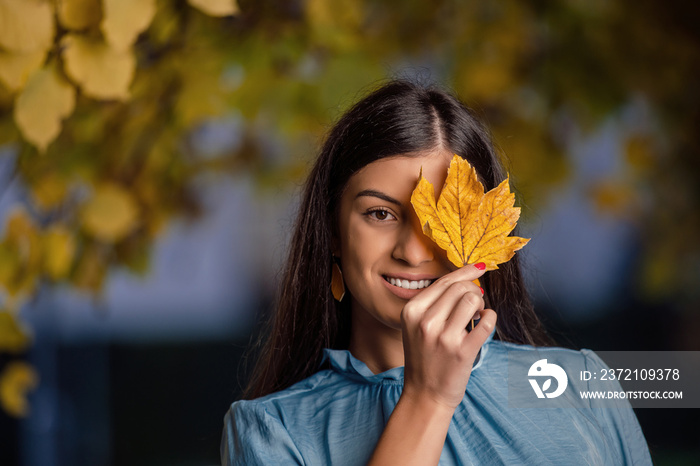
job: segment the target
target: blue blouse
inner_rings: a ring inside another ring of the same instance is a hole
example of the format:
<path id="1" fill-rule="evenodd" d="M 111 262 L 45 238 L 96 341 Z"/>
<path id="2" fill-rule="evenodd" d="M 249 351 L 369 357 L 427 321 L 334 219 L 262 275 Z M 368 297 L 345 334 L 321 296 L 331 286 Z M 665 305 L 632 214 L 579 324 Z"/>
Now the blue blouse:
<path id="1" fill-rule="evenodd" d="M 546 409 L 508 407 L 508 352 L 537 352 L 536 356 L 564 366 L 575 366 L 595 372 L 608 366 L 591 350 L 576 351 L 559 348 L 544 348 L 493 341 L 493 333 L 484 345 L 472 371 L 463 400 L 454 413 L 440 459 L 439 465 L 502 464 L 572 465 L 652 465 L 646 441 L 632 409 L 627 402 L 610 407 L 597 407 L 579 398 L 561 396 L 570 407 Z M 376 375 L 348 351 L 324 349 L 324 359 L 330 366 L 286 389 L 255 400 L 244 400 L 233 403 L 225 417 L 221 449 L 222 465 L 363 465 L 368 461 L 402 392 L 404 367 L 397 367 Z M 587 382 L 571 380 L 567 390 L 585 389 Z"/>

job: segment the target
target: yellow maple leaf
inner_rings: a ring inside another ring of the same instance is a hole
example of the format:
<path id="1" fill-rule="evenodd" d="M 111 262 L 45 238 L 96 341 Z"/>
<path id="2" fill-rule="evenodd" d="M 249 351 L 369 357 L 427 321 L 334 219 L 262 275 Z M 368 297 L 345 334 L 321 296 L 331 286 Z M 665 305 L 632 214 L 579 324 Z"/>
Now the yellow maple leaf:
<path id="1" fill-rule="evenodd" d="M 411 201 L 426 234 L 442 248 L 446 250 L 448 259 L 458 267 L 481 262 L 486 263 L 486 270 L 496 270 L 498 265 L 511 259 L 516 251 L 522 248 L 530 239 L 508 236 L 515 227 L 520 215 L 520 207 L 514 207 L 515 199 L 509 188 L 509 179 L 505 180 L 495 188 L 484 194 L 484 186 L 478 180 L 475 169 L 463 158 L 455 154 L 449 166 L 447 178 L 436 204 L 433 185 L 421 175 L 417 186 L 412 193 Z"/>

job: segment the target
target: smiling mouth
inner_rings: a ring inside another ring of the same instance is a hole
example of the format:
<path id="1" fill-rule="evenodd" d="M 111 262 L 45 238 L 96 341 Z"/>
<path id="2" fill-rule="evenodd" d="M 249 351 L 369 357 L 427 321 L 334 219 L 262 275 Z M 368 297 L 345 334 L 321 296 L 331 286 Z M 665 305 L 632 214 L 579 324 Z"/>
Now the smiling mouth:
<path id="1" fill-rule="evenodd" d="M 392 285 L 404 289 L 422 289 L 426 288 L 435 281 L 430 279 L 420 280 L 415 281 L 403 279 L 399 279 L 391 277 L 383 276 L 384 280 L 388 282 Z"/>

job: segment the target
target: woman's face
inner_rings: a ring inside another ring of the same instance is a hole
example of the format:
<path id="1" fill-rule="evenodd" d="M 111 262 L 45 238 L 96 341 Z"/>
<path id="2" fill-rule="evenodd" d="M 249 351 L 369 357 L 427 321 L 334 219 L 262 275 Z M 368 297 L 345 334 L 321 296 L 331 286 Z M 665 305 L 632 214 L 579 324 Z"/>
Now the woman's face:
<path id="1" fill-rule="evenodd" d="M 435 188 L 437 197 L 445 179 L 452 154 L 447 151 L 434 151 L 418 156 L 397 156 L 379 160 L 366 166 L 351 177 L 341 199 L 338 219 L 339 237 L 334 249 L 334 255 L 339 256 L 346 286 L 352 300 L 353 322 L 362 322 L 364 326 L 387 327 L 398 331 L 401 327 L 400 314 L 407 301 L 436 279 L 456 268 L 447 260 L 445 252 L 423 234 L 421 226 L 410 201 L 412 191 L 416 187 L 420 172 Z"/>

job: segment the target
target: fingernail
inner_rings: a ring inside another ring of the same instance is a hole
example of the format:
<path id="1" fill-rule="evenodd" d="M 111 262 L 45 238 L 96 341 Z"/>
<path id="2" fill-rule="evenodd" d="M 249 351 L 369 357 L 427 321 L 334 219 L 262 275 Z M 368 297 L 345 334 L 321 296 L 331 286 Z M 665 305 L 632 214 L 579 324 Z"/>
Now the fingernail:
<path id="1" fill-rule="evenodd" d="M 473 316 L 472 320 L 480 320 L 481 316 L 479 312 L 476 312 Z"/>
<path id="2" fill-rule="evenodd" d="M 479 287 L 483 296 L 484 293 L 484 289 L 481 287 Z"/>
<path id="3" fill-rule="evenodd" d="M 484 270 L 486 266 L 485 263 L 481 262 L 474 264 L 474 268 L 475 267 L 479 270 Z"/>

